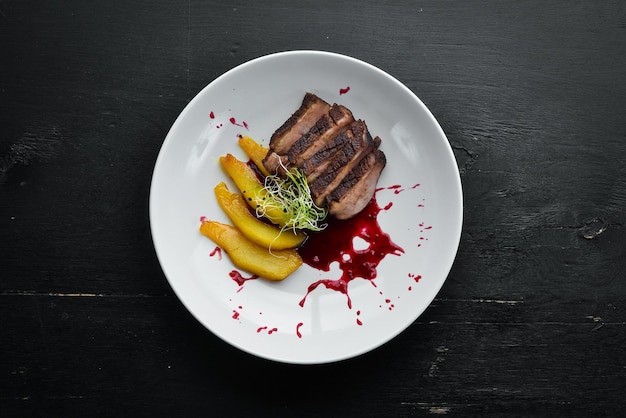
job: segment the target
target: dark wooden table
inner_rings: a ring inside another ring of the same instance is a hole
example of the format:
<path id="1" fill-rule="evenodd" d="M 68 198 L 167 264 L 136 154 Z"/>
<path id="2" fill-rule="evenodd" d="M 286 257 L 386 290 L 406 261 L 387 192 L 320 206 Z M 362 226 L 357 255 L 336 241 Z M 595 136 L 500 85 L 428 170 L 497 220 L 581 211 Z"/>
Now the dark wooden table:
<path id="1" fill-rule="evenodd" d="M 315 2 L 119 1 L 2 1 L 0 5 L 0 416 L 496 416 L 617 416 L 626 406 L 626 11 L 621 1 L 489 1 Z M 177 115 L 202 88 L 224 72 L 248 60 L 276 51 L 314 48 L 346 54 L 374 64 L 399 79 L 422 99 L 444 128 L 456 156 L 464 190 L 464 227 L 457 259 L 442 290 L 427 311 L 400 336 L 371 353 L 336 364 L 297 366 L 262 360 L 230 347 L 199 324 L 175 297 L 155 257 L 147 212 L 151 175 L 161 144 Z"/>

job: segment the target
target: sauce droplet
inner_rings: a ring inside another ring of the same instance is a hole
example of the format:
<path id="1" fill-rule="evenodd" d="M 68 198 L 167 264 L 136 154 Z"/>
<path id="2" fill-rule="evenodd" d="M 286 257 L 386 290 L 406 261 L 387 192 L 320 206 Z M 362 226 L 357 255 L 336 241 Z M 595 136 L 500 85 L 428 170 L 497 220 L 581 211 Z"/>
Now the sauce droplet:
<path id="1" fill-rule="evenodd" d="M 244 120 L 242 123 L 238 123 L 234 117 L 231 117 L 229 120 L 232 125 L 233 123 L 233 125 L 245 128 L 247 130 L 249 129 L 248 125 Z"/>
<path id="2" fill-rule="evenodd" d="M 210 253 L 209 256 L 214 257 L 212 256 L 217 256 L 219 261 L 220 260 L 222 259 L 222 251 L 220 247 L 216 246 Z"/>
<path id="3" fill-rule="evenodd" d="M 253 275 L 249 277 L 243 277 L 241 273 L 235 270 L 234 270 L 229 273 L 229 275 L 232 280 L 236 282 L 239 286 L 243 286 L 244 285 L 246 281 L 258 279 L 258 275 Z"/>

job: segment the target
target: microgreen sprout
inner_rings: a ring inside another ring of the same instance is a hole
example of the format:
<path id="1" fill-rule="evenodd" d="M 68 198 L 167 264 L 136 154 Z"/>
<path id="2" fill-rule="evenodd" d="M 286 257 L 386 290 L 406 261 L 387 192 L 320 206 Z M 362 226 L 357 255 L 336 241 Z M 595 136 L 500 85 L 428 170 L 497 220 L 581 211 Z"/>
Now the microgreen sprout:
<path id="1" fill-rule="evenodd" d="M 283 226 L 283 230 L 290 229 L 307 229 L 313 231 L 322 231 L 326 226 L 323 222 L 327 215 L 327 210 L 316 205 L 313 200 L 305 174 L 301 171 L 295 168 L 290 170 L 285 170 L 285 177 L 281 177 L 277 175 L 269 175 L 265 177 L 264 184 L 264 189 L 266 192 L 266 196 L 256 209 L 256 214 L 260 217 L 264 216 L 269 208 L 278 208 L 285 214 L 287 220 Z"/>

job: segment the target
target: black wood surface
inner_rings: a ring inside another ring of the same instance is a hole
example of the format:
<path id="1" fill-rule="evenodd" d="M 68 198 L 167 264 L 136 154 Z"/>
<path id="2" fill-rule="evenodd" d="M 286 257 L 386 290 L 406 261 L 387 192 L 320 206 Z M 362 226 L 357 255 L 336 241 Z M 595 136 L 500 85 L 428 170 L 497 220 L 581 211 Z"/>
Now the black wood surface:
<path id="1" fill-rule="evenodd" d="M 451 1 L 315 2 L 119 1 L 3 1 L 0 5 L 0 416 L 579 416 L 619 416 L 626 405 L 626 165 L 626 9 L 621 1 Z M 174 295 L 155 257 L 149 230 L 148 199 L 152 171 L 160 147 L 174 119 L 195 94 L 222 73 L 257 56 L 292 49 L 318 49 L 342 53 L 370 62 L 395 76 L 420 97 L 440 122 L 456 155 L 464 190 L 464 228 L 457 258 L 446 283 L 430 308 L 398 338 L 369 354 L 340 363 L 313 367 L 279 364 L 255 358 L 225 344 L 196 322 Z"/>

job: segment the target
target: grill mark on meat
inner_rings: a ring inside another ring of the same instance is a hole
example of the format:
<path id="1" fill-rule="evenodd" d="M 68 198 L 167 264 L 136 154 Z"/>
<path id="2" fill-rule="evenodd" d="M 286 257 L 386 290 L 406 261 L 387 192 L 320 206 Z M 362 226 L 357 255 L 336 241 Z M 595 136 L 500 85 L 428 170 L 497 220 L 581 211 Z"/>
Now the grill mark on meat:
<path id="1" fill-rule="evenodd" d="M 324 114 L 328 112 L 331 106 L 326 102 L 312 93 L 307 92 L 304 97 L 300 107 L 274 132 L 270 139 L 269 146 L 270 150 L 264 159 L 263 164 L 268 172 L 283 175 L 285 171 L 290 165 L 286 156 L 295 141 L 308 132 Z"/>
<path id="2" fill-rule="evenodd" d="M 365 208 L 371 199 L 375 191 L 378 180 L 386 164 L 386 157 L 382 151 L 377 149 L 365 156 L 359 163 L 327 197 L 329 212 L 334 214 L 337 219 L 348 219 L 355 215 Z"/>
<path id="3" fill-rule="evenodd" d="M 280 155 L 286 154 L 294 142 L 309 131 L 313 127 L 320 117 L 328 112 L 330 108 L 329 104 L 312 93 L 307 92 L 298 110 L 276 130 L 270 139 L 269 146 L 270 150 Z"/>
<path id="4" fill-rule="evenodd" d="M 352 123 L 338 135 L 338 140 L 345 144 L 332 158 L 330 162 L 325 168 L 324 172 L 313 180 L 309 182 L 309 187 L 315 203 L 319 206 L 324 206 L 326 197 L 339 185 L 344 178 L 359 162 L 362 158 L 374 148 L 374 141 L 367 129 L 366 125 L 363 121 L 359 120 Z"/>
<path id="5" fill-rule="evenodd" d="M 287 153 L 290 163 L 299 168 L 304 162 L 310 158 L 330 141 L 334 139 L 339 132 L 346 126 L 355 120 L 350 110 L 341 105 L 333 104 L 327 114 L 322 115 L 312 128 L 304 135 L 294 142 Z"/>
<path id="6" fill-rule="evenodd" d="M 346 143 L 341 140 L 345 137 L 341 135 L 337 135 L 326 143 L 322 149 L 321 149 L 310 158 L 303 162 L 301 168 L 310 183 L 313 181 L 326 170 L 333 160 L 333 158 L 342 148 L 346 146 Z"/>
<path id="7" fill-rule="evenodd" d="M 379 150 L 376 150 L 368 154 L 363 158 L 359 162 L 344 178 L 338 186 L 329 194 L 328 199 L 329 202 L 333 200 L 338 200 L 344 196 L 346 192 L 352 188 L 359 180 L 363 176 L 368 172 L 375 163 L 380 162 L 385 163 L 384 156 Z"/>

